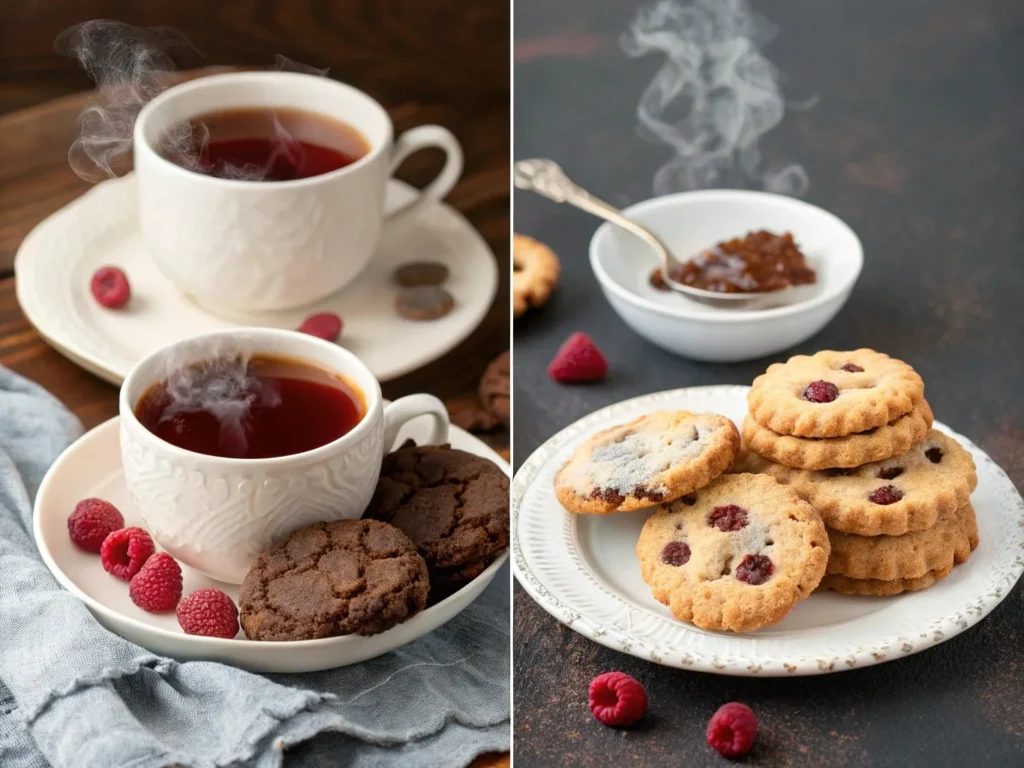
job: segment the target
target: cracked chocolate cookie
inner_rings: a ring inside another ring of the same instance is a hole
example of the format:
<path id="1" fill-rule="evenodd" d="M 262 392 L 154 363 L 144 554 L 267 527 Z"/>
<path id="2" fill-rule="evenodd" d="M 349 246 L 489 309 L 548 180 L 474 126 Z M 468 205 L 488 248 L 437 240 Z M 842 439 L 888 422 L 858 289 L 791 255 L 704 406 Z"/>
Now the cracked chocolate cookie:
<path id="1" fill-rule="evenodd" d="M 800 600 L 810 595 L 824 576 L 830 549 L 825 527 L 816 511 L 787 487 L 764 475 L 726 474 L 691 495 L 662 506 L 646 521 L 636 548 L 642 575 L 656 600 L 668 606 L 676 618 L 704 629 L 744 632 L 781 620 Z"/>
<path id="2" fill-rule="evenodd" d="M 585 441 L 554 477 L 555 495 L 564 508 L 571 512 L 585 514 L 605 514 L 617 511 L 633 511 L 676 499 L 704 486 L 730 466 L 740 445 L 739 435 L 734 424 L 726 417 L 710 413 L 696 414 L 685 411 L 659 411 L 598 432 Z"/>
<path id="3" fill-rule="evenodd" d="M 348 520 L 314 524 L 296 531 L 264 552 L 252 565 L 241 586 L 239 598 L 241 626 L 249 640 L 295 641 L 349 634 L 371 635 L 383 632 L 417 614 L 426 604 L 429 587 L 427 566 L 408 537 L 393 526 L 371 520 Z"/>
<path id="4" fill-rule="evenodd" d="M 364 517 L 389 522 L 409 536 L 426 562 L 430 572 L 432 587 L 448 589 L 473 579 L 508 546 L 509 524 L 509 479 L 497 465 L 483 458 L 445 446 L 402 447 L 385 457 L 377 487 Z"/>

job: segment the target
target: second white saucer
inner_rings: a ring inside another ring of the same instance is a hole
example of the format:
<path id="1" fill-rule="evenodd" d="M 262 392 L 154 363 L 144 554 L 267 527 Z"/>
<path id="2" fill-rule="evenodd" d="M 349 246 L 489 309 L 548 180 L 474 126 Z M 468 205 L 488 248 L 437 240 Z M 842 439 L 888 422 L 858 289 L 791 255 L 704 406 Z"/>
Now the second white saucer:
<path id="1" fill-rule="evenodd" d="M 39 224 L 21 244 L 15 262 L 17 296 L 24 313 L 45 339 L 68 358 L 107 381 L 118 385 L 136 362 L 154 350 L 199 333 L 243 324 L 295 329 L 306 315 L 327 310 L 341 315 L 345 327 L 338 342 L 360 357 L 380 381 L 398 377 L 441 357 L 469 335 L 479 325 L 493 301 L 499 283 L 496 259 L 484 240 L 462 216 L 446 204 L 431 204 L 386 224 L 372 262 L 351 285 L 324 300 L 298 310 L 237 318 L 237 323 L 204 310 L 180 293 L 153 265 L 138 230 L 135 176 L 131 174 L 102 183 Z M 456 299 L 453 311 L 439 320 L 418 323 L 404 318 L 393 308 L 398 289 L 390 279 L 394 268 L 410 261 L 440 261 L 448 267 L 450 275 L 444 287 Z M 104 264 L 123 268 L 132 286 L 132 300 L 125 309 L 114 311 L 99 306 L 88 291 L 91 273 Z M 386 210 L 396 208 L 415 194 L 411 187 L 394 179 L 388 184 Z"/>

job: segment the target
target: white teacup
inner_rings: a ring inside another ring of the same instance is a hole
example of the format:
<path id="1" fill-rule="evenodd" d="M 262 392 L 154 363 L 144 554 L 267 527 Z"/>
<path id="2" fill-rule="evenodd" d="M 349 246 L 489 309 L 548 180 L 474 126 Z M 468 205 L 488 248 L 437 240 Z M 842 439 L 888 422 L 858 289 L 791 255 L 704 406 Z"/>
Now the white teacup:
<path id="1" fill-rule="evenodd" d="M 120 392 L 120 440 L 127 486 L 152 537 L 176 559 L 218 580 L 240 584 L 253 560 L 268 546 L 298 528 L 314 522 L 358 518 L 365 511 L 375 488 L 384 452 L 392 448 L 401 426 L 412 418 L 429 414 L 435 421 L 429 444 L 446 443 L 450 422 L 443 402 L 425 393 L 404 397 L 385 407 L 378 382 L 359 359 L 341 347 L 293 331 L 253 328 L 216 332 L 188 339 L 160 350 L 138 363 L 125 379 Z M 366 410 L 360 422 L 348 433 L 327 445 L 299 454 L 263 459 L 232 459 L 190 452 L 164 441 L 145 428 L 134 412 L 145 391 L 180 368 L 227 352 L 292 358 L 338 373 L 363 396 Z"/>
<path id="2" fill-rule="evenodd" d="M 352 87 L 324 77 L 288 72 L 241 72 L 208 76 L 172 87 L 149 102 L 140 112 L 134 127 L 134 166 L 138 183 L 140 229 L 157 268 L 180 289 L 208 308 L 242 313 L 294 308 L 313 302 L 342 288 L 360 273 L 372 256 L 383 222 L 386 181 L 409 154 L 426 147 L 442 148 L 448 157 L 440 174 L 408 205 L 390 215 L 447 195 L 461 174 L 463 161 L 459 143 L 447 129 L 433 125 L 416 127 L 393 140 L 393 126 L 385 110 L 371 97 Z M 366 154 L 348 166 L 320 175 L 291 181 L 266 182 L 219 178 L 184 169 L 159 154 L 161 140 L 170 130 L 204 114 L 233 109 L 265 107 L 299 109 L 337 120 L 359 131 L 370 145 Z"/>

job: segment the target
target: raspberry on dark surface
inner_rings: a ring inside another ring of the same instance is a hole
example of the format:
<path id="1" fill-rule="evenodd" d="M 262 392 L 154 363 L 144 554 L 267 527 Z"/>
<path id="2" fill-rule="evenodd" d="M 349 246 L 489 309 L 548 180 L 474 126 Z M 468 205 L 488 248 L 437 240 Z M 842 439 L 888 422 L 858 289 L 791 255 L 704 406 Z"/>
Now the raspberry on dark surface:
<path id="1" fill-rule="evenodd" d="M 741 581 L 754 586 L 763 584 L 770 579 L 774 571 L 773 563 L 767 556 L 761 555 L 747 554 L 736 569 L 736 578 Z"/>
<path id="2" fill-rule="evenodd" d="M 734 504 L 719 506 L 714 508 L 707 518 L 707 524 L 724 532 L 732 532 L 737 531 L 745 527 L 748 523 L 748 514 L 746 510 Z"/>
<path id="3" fill-rule="evenodd" d="M 871 502 L 880 505 L 887 505 L 895 503 L 901 500 L 904 494 L 901 490 L 891 485 L 887 485 L 879 488 L 872 492 L 868 497 Z"/>
<path id="4" fill-rule="evenodd" d="M 841 370 L 848 372 L 862 372 L 865 370 L 863 368 L 855 364 L 851 363 L 847 363 L 841 367 Z"/>
<path id="5" fill-rule="evenodd" d="M 109 534 L 124 527 L 123 517 L 115 506 L 104 500 L 96 498 L 88 498 L 77 503 L 67 522 L 70 537 L 73 543 L 87 551 L 100 554 L 104 540 Z"/>
<path id="6" fill-rule="evenodd" d="M 299 327 L 297 331 L 328 341 L 335 341 L 341 332 L 343 325 L 342 318 L 335 313 L 327 312 L 323 312 L 309 315 Z"/>
<path id="7" fill-rule="evenodd" d="M 753 746 L 758 730 L 757 718 L 749 707 L 737 702 L 731 702 L 719 708 L 709 722 L 706 735 L 708 744 L 718 751 L 723 757 L 736 758 L 747 754 Z"/>
<path id="8" fill-rule="evenodd" d="M 104 540 L 100 551 L 102 565 L 107 572 L 126 581 L 131 580 L 142 568 L 154 551 L 154 544 L 149 534 L 143 529 L 136 527 L 128 527 L 112 532 Z"/>
<path id="9" fill-rule="evenodd" d="M 812 382 L 808 385 L 805 391 L 804 396 L 807 401 L 815 403 L 829 403 L 834 401 L 839 395 L 839 391 L 837 387 L 830 382 L 820 380 Z"/>
<path id="10" fill-rule="evenodd" d="M 116 309 L 123 307 L 129 301 L 131 293 L 129 284 L 125 273 L 117 267 L 108 266 L 99 268 L 93 275 L 90 282 L 90 291 L 98 303 L 107 308 Z"/>
<path id="11" fill-rule="evenodd" d="M 633 724 L 645 714 L 648 702 L 645 690 L 639 682 L 630 676 L 620 672 L 608 672 L 600 675 L 592 680 L 589 687 L 589 706 L 595 718 L 604 724 L 610 726 L 627 726 Z"/>
<path id="12" fill-rule="evenodd" d="M 165 612 L 175 609 L 182 594 L 182 572 L 178 563 L 167 552 L 160 552 L 151 556 L 129 583 L 129 596 L 137 606 L 148 612 Z"/>
<path id="13" fill-rule="evenodd" d="M 179 624 L 186 634 L 230 639 L 235 637 L 239 630 L 238 610 L 231 598 L 225 593 L 217 589 L 205 588 L 197 590 L 182 598 L 177 604 L 176 615 Z"/>
<path id="14" fill-rule="evenodd" d="M 900 476 L 904 472 L 903 468 L 897 466 L 895 467 L 883 468 L 878 472 L 877 477 L 880 479 L 890 480 Z"/>
<path id="15" fill-rule="evenodd" d="M 608 368 L 607 360 L 603 354 L 586 334 L 578 332 L 571 335 L 560 348 L 548 368 L 549 377 L 558 382 L 565 383 L 600 381 L 606 377 Z"/>
<path id="16" fill-rule="evenodd" d="M 689 546 L 686 542 L 678 541 L 672 541 L 665 545 L 662 552 L 661 559 L 666 564 L 675 567 L 680 567 L 686 564 L 689 560 L 691 556 L 691 550 Z"/>
<path id="17" fill-rule="evenodd" d="M 943 453 L 941 449 L 937 447 L 933 447 L 925 450 L 925 456 L 933 463 L 937 464 L 941 462 L 943 455 Z"/>

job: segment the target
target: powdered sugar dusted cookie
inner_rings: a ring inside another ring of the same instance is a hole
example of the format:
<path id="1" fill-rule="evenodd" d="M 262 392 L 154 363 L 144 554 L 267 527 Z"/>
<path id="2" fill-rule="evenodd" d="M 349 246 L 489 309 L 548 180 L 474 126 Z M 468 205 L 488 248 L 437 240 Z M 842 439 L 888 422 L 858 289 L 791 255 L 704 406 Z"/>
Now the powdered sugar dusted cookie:
<path id="1" fill-rule="evenodd" d="M 818 591 L 830 590 L 849 595 L 882 596 L 892 596 L 900 594 L 906 591 L 919 591 L 929 587 L 948 575 L 953 570 L 951 565 L 943 569 L 936 571 L 932 571 L 920 577 L 907 579 L 882 580 L 872 579 L 853 579 L 837 574 L 828 574 L 822 580 L 819 586 Z"/>
<path id="2" fill-rule="evenodd" d="M 825 573 L 830 544 L 824 526 L 816 511 L 791 490 L 764 475 L 726 474 L 694 494 L 661 506 L 645 523 L 637 547 L 643 577 L 655 598 L 669 607 L 675 617 L 705 629 L 745 632 L 781 620 L 799 600 L 805 598 L 816 588 Z"/>
<path id="3" fill-rule="evenodd" d="M 912 410 L 925 394 L 923 380 L 908 364 L 868 348 L 849 352 L 821 351 L 812 356 L 794 356 L 783 364 L 774 364 L 755 380 L 748 394 L 749 415 L 764 427 L 778 434 L 805 437 L 839 437 L 886 425 Z"/>
<path id="4" fill-rule="evenodd" d="M 933 422 L 933 414 L 926 400 L 921 400 L 910 412 L 885 425 L 864 432 L 829 438 L 804 438 L 778 434 L 762 426 L 749 416 L 743 421 L 743 444 L 756 453 L 777 463 L 792 467 L 812 470 L 855 467 L 870 462 L 883 460 L 904 452 L 923 439 Z"/>
<path id="5" fill-rule="evenodd" d="M 975 513 L 972 505 L 968 504 L 961 509 L 941 513 L 934 526 L 925 530 L 909 532 L 901 536 L 862 536 L 829 531 L 831 550 L 827 571 L 854 579 L 868 579 L 890 581 L 898 579 L 920 578 L 932 571 L 941 571 L 957 563 L 965 562 L 979 541 Z"/>
<path id="6" fill-rule="evenodd" d="M 843 532 L 869 536 L 885 535 L 898 536 L 908 532 L 931 528 L 941 514 L 959 509 L 966 505 L 977 483 L 974 460 L 955 440 L 934 429 L 929 431 L 922 442 L 905 453 L 880 462 L 869 463 L 856 468 L 815 471 L 792 469 L 769 461 L 752 453 L 747 454 L 743 468 L 749 471 L 766 473 L 787 484 L 817 509 L 828 527 Z"/>
<path id="7" fill-rule="evenodd" d="M 572 513 L 604 514 L 616 511 L 633 511 L 678 498 L 702 487 L 729 467 L 740 445 L 739 433 L 731 420 L 716 414 L 696 414 L 684 411 L 661 411 L 638 418 L 631 422 L 598 432 L 581 445 L 554 477 L 554 490 L 559 502 Z"/>

